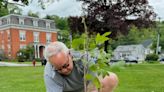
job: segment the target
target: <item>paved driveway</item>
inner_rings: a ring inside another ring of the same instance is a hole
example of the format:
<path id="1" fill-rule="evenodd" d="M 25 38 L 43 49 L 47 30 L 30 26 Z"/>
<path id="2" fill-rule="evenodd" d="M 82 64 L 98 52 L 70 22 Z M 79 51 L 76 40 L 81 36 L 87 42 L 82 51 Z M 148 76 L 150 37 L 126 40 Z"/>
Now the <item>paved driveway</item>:
<path id="1" fill-rule="evenodd" d="M 6 62 L 1 62 L 0 60 L 0 66 L 32 66 L 32 64 L 19 64 Z M 38 66 L 37 64 L 36 66 Z"/>

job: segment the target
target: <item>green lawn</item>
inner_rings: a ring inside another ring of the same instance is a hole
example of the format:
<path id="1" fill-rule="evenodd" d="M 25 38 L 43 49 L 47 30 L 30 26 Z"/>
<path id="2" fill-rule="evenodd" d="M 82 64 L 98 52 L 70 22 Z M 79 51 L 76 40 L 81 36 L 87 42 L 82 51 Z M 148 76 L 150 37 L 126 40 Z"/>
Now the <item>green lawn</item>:
<path id="1" fill-rule="evenodd" d="M 120 71 L 115 72 L 119 77 L 119 84 L 115 92 L 164 92 L 164 65 L 156 64 L 142 64 L 140 65 L 134 65 L 126 67 L 125 68 L 120 70 Z M 43 78 L 43 71 L 44 67 L 40 66 L 41 67 L 0 67 L 0 92 L 45 92 L 45 90 Z"/>
<path id="2" fill-rule="evenodd" d="M 44 67 L 0 67 L 0 92 L 45 92 L 45 90 L 43 78 L 43 71 Z"/>
<path id="3" fill-rule="evenodd" d="M 115 92 L 164 92 L 164 65 L 156 64 L 143 64 L 139 65 L 135 65 L 129 66 L 124 69 L 123 68 L 120 72 L 116 72 L 119 77 L 119 83 L 118 87 Z"/>

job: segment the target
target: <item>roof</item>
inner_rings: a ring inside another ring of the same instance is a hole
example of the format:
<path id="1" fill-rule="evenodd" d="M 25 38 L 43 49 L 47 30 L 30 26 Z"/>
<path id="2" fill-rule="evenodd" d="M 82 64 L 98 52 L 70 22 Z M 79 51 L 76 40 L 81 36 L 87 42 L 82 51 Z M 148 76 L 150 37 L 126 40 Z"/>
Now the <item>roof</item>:
<path id="1" fill-rule="evenodd" d="M 34 17 L 26 15 L 22 15 L 14 14 L 10 14 L 5 16 L 0 17 L 0 19 L 6 18 L 12 16 L 14 16 L 26 18 L 30 18 L 38 20 L 42 20 L 47 21 L 54 22 L 54 20 L 46 19 Z"/>
<path id="2" fill-rule="evenodd" d="M 144 48 L 142 44 L 137 44 L 139 45 L 121 45 L 116 48 L 115 51 L 129 51 L 134 50 L 138 48 Z"/>
<path id="3" fill-rule="evenodd" d="M 149 40 L 145 40 L 144 42 L 140 43 L 146 48 L 152 44 L 152 40 L 151 39 L 147 39 Z"/>
<path id="4" fill-rule="evenodd" d="M 116 46 L 118 47 L 114 50 L 117 51 L 128 51 L 133 50 L 137 48 L 144 47 L 142 48 L 146 48 L 152 44 L 152 40 L 150 39 L 148 39 L 144 41 L 140 44 L 132 45 L 122 45 Z"/>

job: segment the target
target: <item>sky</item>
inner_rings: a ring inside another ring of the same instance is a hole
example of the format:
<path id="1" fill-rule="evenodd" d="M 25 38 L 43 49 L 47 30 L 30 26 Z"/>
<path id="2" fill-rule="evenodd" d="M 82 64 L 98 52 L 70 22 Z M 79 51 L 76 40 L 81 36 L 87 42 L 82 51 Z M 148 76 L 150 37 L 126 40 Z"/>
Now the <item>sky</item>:
<path id="1" fill-rule="evenodd" d="M 61 17 L 75 16 L 79 16 L 82 15 L 81 2 L 80 3 L 75 0 L 61 0 L 57 1 L 57 0 L 53 3 L 48 5 L 45 10 L 41 9 L 37 4 L 37 0 L 33 0 L 33 3 L 29 4 L 29 6 L 26 6 L 22 8 L 23 10 L 23 14 L 28 14 L 26 13 L 30 10 L 32 10 L 32 12 L 39 12 L 40 17 L 43 17 L 48 14 L 49 15 L 57 15 Z M 164 20 L 164 0 L 148 0 L 150 5 L 153 6 L 154 10 L 161 19 Z"/>
<path id="2" fill-rule="evenodd" d="M 77 0 L 61 0 L 57 1 L 57 0 L 53 3 L 48 5 L 44 10 L 40 8 L 37 4 L 37 0 L 33 0 L 33 3 L 29 4 L 29 6 L 22 7 L 23 11 L 23 14 L 27 14 L 29 10 L 32 10 L 32 12 L 39 12 L 39 15 L 42 17 L 48 14 L 49 15 L 57 15 L 61 17 L 76 16 L 80 16 L 82 14 L 81 3 L 76 1 Z"/>
<path id="3" fill-rule="evenodd" d="M 149 0 L 149 3 L 152 7 L 153 5 L 154 10 L 157 14 L 157 17 L 160 17 L 163 21 L 164 19 L 164 0 Z"/>

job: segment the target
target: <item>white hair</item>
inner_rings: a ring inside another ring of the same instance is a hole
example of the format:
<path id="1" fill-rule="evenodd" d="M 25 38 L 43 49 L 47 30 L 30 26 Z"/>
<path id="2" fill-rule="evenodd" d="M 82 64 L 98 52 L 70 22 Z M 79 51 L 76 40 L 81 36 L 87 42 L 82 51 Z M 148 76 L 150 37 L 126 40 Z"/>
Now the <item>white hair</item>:
<path id="1" fill-rule="evenodd" d="M 61 42 L 57 41 L 55 42 L 53 42 L 47 45 L 44 52 L 44 56 L 47 61 L 49 61 L 49 57 L 50 57 L 59 53 L 63 51 L 66 55 L 69 51 L 69 50 L 65 44 Z"/>

